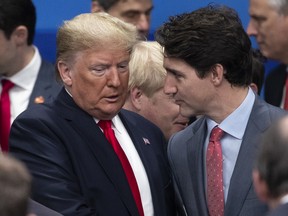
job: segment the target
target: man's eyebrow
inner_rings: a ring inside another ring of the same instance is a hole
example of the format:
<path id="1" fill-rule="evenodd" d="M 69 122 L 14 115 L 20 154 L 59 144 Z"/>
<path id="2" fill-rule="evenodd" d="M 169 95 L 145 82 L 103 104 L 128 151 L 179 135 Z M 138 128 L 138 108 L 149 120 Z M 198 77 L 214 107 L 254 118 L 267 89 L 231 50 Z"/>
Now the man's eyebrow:
<path id="1" fill-rule="evenodd" d="M 125 15 L 131 13 L 135 14 L 144 13 L 151 12 L 152 11 L 154 7 L 152 5 L 150 8 L 145 11 L 143 11 L 143 12 L 139 10 L 131 9 L 122 13 L 122 15 Z"/>
<path id="2" fill-rule="evenodd" d="M 165 67 L 166 71 L 173 74 L 182 74 L 182 72 L 178 71 L 178 70 L 167 67 Z"/>
<path id="3" fill-rule="evenodd" d="M 122 13 L 122 15 L 133 14 L 139 14 L 142 12 L 138 10 L 134 10 L 132 9 L 127 11 L 126 11 Z"/>

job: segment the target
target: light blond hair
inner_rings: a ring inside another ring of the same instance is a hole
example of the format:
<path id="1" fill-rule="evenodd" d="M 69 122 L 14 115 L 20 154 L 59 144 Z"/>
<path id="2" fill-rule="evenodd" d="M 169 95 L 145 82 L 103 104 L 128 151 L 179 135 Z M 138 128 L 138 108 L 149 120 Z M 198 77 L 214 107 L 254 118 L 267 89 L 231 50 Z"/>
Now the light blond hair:
<path id="1" fill-rule="evenodd" d="M 77 16 L 70 20 L 64 22 L 64 23 L 59 29 L 57 33 L 57 41 L 56 64 L 60 61 L 70 62 L 74 60 L 77 53 L 82 51 L 94 49 L 97 50 L 105 49 L 118 50 L 123 50 L 131 52 L 133 47 L 139 38 L 137 30 L 135 26 L 124 22 L 119 19 L 108 14 L 103 12 L 97 13 L 91 13 L 81 14 Z M 56 68 L 59 76 L 59 74 L 57 67 Z"/>
<path id="2" fill-rule="evenodd" d="M 167 72 L 163 66 L 164 54 L 162 46 L 157 42 L 141 41 L 135 45 L 131 55 L 131 58 L 129 64 L 129 68 L 130 74 L 128 87 L 130 91 L 133 87 L 137 87 L 142 90 L 147 97 L 151 97 L 157 91 L 164 86 L 164 83 Z"/>

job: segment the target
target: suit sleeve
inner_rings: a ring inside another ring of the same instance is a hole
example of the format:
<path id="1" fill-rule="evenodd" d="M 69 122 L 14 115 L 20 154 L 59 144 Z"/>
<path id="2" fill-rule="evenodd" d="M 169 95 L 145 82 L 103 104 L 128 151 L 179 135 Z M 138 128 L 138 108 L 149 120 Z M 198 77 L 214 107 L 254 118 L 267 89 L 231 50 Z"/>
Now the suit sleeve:
<path id="1" fill-rule="evenodd" d="M 68 151 L 63 144 L 63 141 L 61 135 L 57 134 L 55 129 L 56 125 L 34 118 L 27 118 L 23 117 L 15 120 L 12 126 L 10 136 L 10 152 L 17 158 L 23 161 L 27 166 L 33 176 L 32 195 L 32 199 L 64 215 L 96 215 L 95 210 L 89 207 L 81 193 L 79 183 L 77 178 L 73 171 L 73 163 L 69 156 Z"/>

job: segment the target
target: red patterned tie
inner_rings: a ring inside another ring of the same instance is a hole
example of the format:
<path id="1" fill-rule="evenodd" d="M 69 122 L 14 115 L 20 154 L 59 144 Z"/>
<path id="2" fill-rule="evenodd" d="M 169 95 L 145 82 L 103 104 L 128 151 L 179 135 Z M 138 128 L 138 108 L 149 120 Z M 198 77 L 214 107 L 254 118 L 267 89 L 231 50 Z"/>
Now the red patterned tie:
<path id="1" fill-rule="evenodd" d="M 2 80 L 2 90 L 0 100 L 0 142 L 2 151 L 7 152 L 9 148 L 8 146 L 8 142 L 10 129 L 10 120 L 11 116 L 10 111 L 10 104 L 9 91 L 14 85 L 11 81 L 7 80 Z"/>
<path id="2" fill-rule="evenodd" d="M 207 182 L 207 200 L 209 212 L 209 216 L 224 216 L 224 202 L 223 179 L 223 175 L 222 154 L 222 150 L 220 140 L 224 132 L 216 125 L 211 132 L 207 151 L 206 156 L 206 160 Z"/>
<path id="3" fill-rule="evenodd" d="M 125 173 L 132 192 L 135 201 L 138 209 L 139 213 L 140 216 L 144 216 L 144 212 L 143 209 L 139 190 L 136 179 L 134 175 L 133 171 L 129 162 L 114 133 L 113 129 L 111 128 L 111 124 L 112 124 L 111 120 L 101 120 L 97 123 L 101 128 L 102 129 L 105 136 L 111 144 L 119 159 L 120 160 Z"/>

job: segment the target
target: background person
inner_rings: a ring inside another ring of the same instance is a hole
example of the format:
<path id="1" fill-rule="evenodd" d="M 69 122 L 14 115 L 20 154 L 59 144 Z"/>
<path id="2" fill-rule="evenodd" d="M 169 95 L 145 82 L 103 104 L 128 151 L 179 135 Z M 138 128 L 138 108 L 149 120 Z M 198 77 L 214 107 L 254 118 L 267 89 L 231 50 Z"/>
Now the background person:
<path id="1" fill-rule="evenodd" d="M 104 11 L 124 21 L 132 24 L 135 25 L 139 32 L 143 37 L 148 38 L 148 36 L 150 28 L 150 21 L 151 13 L 153 8 L 153 4 L 152 0 L 92 0 L 91 8 L 91 12 L 97 12 Z"/>
<path id="2" fill-rule="evenodd" d="M 1 154 L 0 157 L 0 184 L 1 188 L 0 193 L 0 215 L 11 216 L 26 216 L 28 212 L 28 206 L 31 188 L 31 177 L 27 169 L 22 163 L 15 159 L 7 155 Z"/>
<path id="3" fill-rule="evenodd" d="M 264 62 L 265 64 L 266 59 L 261 53 L 259 50 L 254 49 L 253 51 L 252 60 L 252 82 L 250 85 L 250 86 L 254 91 L 256 94 L 260 95 L 261 93 L 264 80 L 265 72 L 265 67 Z"/>
<path id="4" fill-rule="evenodd" d="M 5 154 L 0 154 L 0 188 L 1 186 L 0 195 L 0 216 L 37 216 L 59 216 L 61 215 L 38 203 L 33 200 L 29 199 L 31 191 L 31 183 L 32 181 L 31 176 L 24 164 L 9 155 Z M 29 214 L 28 212 L 34 212 Z"/>
<path id="5" fill-rule="evenodd" d="M 266 216 L 284 216 L 288 215 L 288 173 L 287 175 L 288 166 L 288 117 L 285 117 L 276 123 L 265 132 L 264 137 L 261 143 L 258 155 L 256 158 L 255 166 L 253 172 L 253 179 L 256 191 L 260 199 L 268 204 L 270 208 L 270 213 Z"/>
<path id="6" fill-rule="evenodd" d="M 281 107 L 282 108 L 286 110 L 288 110 L 288 86 L 287 65 L 283 64 L 280 64 L 274 68 L 270 71 L 266 77 L 265 81 L 264 96 L 265 101 L 275 106 Z"/>
<path id="7" fill-rule="evenodd" d="M 250 0 L 249 10 L 250 20 L 248 25 L 247 30 L 248 35 L 256 38 L 259 47 L 263 55 L 268 58 L 277 60 L 285 64 L 288 64 L 288 41 L 286 36 L 288 33 L 288 1 L 276 0 Z"/>
<path id="8" fill-rule="evenodd" d="M 279 0 L 250 0 L 249 10 L 250 20 L 247 29 L 247 33 L 251 36 L 255 37 L 258 43 L 260 49 L 264 56 L 268 58 L 280 61 L 282 64 L 272 70 L 268 75 L 265 82 L 265 88 L 264 97 L 267 102 L 271 104 L 288 110 L 288 79 L 286 66 L 288 63 L 288 42 L 286 36 L 288 32 L 288 2 Z"/>
<path id="9" fill-rule="evenodd" d="M 163 49 L 158 42 L 146 42 L 142 41 L 135 45 L 131 57 L 129 64 L 129 71 L 130 71 L 128 87 L 129 93 L 126 101 L 124 105 L 124 108 L 132 111 L 138 113 L 158 126 L 164 134 L 166 140 L 168 141 L 171 135 L 183 129 L 188 125 L 189 119 L 180 115 L 179 109 L 179 105 L 176 104 L 171 94 L 165 94 L 163 90 L 165 79 L 167 73 L 163 65 L 164 54 Z"/>
<path id="10" fill-rule="evenodd" d="M 36 20 L 36 12 L 32 0 L 1 0 L 0 3 L 0 64 L 0 90 L 1 94 L 0 99 L 0 142 L 2 151 L 8 151 L 8 139 L 10 126 L 16 117 L 27 108 L 35 104 L 44 103 L 58 93 L 60 86 L 55 79 L 55 73 L 54 66 L 42 59 L 37 48 L 33 44 Z"/>

